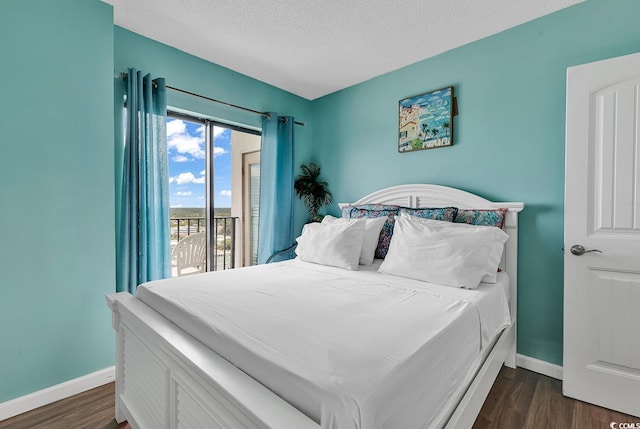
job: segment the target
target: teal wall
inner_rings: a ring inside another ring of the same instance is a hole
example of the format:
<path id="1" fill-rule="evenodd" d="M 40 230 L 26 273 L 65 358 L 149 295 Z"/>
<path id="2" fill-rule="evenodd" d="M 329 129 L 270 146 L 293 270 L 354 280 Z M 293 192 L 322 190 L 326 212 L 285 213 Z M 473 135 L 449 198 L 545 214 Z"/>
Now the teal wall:
<path id="1" fill-rule="evenodd" d="M 295 126 L 295 166 L 308 161 L 311 152 L 312 124 L 310 101 L 281 90 L 265 83 L 196 57 L 176 49 L 116 26 L 115 31 L 115 69 L 118 73 L 126 71 L 128 67 L 134 67 L 146 73 L 150 72 L 155 77 L 165 77 L 167 85 L 171 86 L 255 110 L 276 112 L 281 115 L 294 116 L 296 120 L 305 123 L 305 126 Z M 261 127 L 261 116 L 173 91 L 168 90 L 168 105 L 172 108 L 207 116 L 224 122 L 257 128 Z M 308 216 L 302 203 L 297 198 L 294 208 L 296 221 L 294 226 L 296 233 L 300 231 L 305 220 Z M 122 78 L 115 78 L 116 96 L 116 120 L 122 117 L 122 103 L 118 102 L 124 94 L 124 84 Z M 116 134 L 116 178 L 121 176 L 122 134 Z M 120 183 L 116 183 L 116 188 L 118 193 Z"/>
<path id="2" fill-rule="evenodd" d="M 113 128 L 113 13 L 110 5 L 94 0 L 1 0 L 0 12 L 0 226 L 0 403 L 113 365 L 115 340 L 110 324 L 111 317 L 103 296 L 114 290 L 115 272 L 114 239 Z"/>
<path id="3" fill-rule="evenodd" d="M 433 183 L 458 187 L 496 201 L 522 201 L 527 205 L 520 218 L 519 252 L 518 353 L 562 365 L 563 237 L 565 91 L 566 68 L 570 66 L 640 51 L 640 3 L 636 0 L 589 0 L 583 3 L 316 100 L 313 104 L 314 134 L 313 160 L 319 163 L 337 201 L 351 201 L 381 187 L 410 183 Z M 454 85 L 460 115 L 454 118 L 454 147 L 399 154 L 397 150 L 398 100 L 449 85 Z"/>

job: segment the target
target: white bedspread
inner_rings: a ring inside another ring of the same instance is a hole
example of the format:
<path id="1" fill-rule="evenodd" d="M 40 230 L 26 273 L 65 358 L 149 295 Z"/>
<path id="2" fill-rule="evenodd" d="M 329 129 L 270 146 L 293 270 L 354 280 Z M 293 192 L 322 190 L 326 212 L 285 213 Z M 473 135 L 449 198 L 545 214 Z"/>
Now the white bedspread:
<path id="1" fill-rule="evenodd" d="M 509 311 L 502 284 L 482 285 L 476 290 L 457 289 L 368 271 L 350 271 L 293 260 L 269 265 L 203 274 L 146 283 L 137 289 L 138 298 L 266 386 L 327 429 L 422 428 L 443 412 L 443 408 L 458 386 L 478 364 L 482 350 L 510 322 Z M 501 282 L 508 281 L 502 274 Z"/>

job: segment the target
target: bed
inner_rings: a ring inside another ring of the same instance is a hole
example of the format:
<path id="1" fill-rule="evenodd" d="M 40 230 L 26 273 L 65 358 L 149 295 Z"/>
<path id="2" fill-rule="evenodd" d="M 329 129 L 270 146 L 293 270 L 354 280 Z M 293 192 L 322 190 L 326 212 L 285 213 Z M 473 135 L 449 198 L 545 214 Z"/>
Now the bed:
<path id="1" fill-rule="evenodd" d="M 463 209 L 506 209 L 504 229 L 508 235 L 496 283 L 471 291 L 386 275 L 377 273 L 380 263 L 355 272 L 296 260 L 243 269 L 154 282 L 139 289 L 138 299 L 126 293 L 107 295 L 116 334 L 116 421 L 128 420 L 133 428 L 318 428 L 429 427 L 466 428 L 471 427 L 502 364 L 515 368 L 515 331 L 517 287 L 517 217 L 523 203 L 494 203 L 464 191 L 436 185 L 403 185 L 380 190 L 342 207 L 382 204 L 416 208 L 427 207 L 457 207 Z M 417 321 L 402 315 L 410 313 L 410 307 L 428 308 L 430 298 L 445 303 L 443 311 L 435 307 L 420 323 L 433 328 L 423 330 L 410 329 Z M 245 319 L 224 324 L 208 314 L 220 315 L 226 311 L 248 314 Z M 252 292 L 258 299 L 234 307 L 233 294 Z M 257 318 L 251 317 L 267 307 L 283 317 Z M 506 315 L 487 303 L 505 297 Z M 214 298 L 208 297 L 206 291 L 214 277 L 219 290 Z M 262 335 L 271 328 L 283 333 L 266 341 Z M 285 317 L 289 313 L 302 324 L 308 318 L 304 330 Z M 453 345 L 446 341 L 457 332 L 463 338 Z M 387 314 L 389 320 L 371 319 L 370 314 Z M 368 355 L 384 355 L 386 359 L 368 359 Z M 327 317 L 332 308 L 346 309 Z M 307 279 L 302 287 L 295 287 L 300 278 Z M 365 311 L 360 311 L 358 301 L 366 302 Z M 428 348 L 421 345 L 429 341 L 435 345 Z M 366 325 L 367 329 L 357 331 L 357 325 Z M 406 334 L 393 336 L 394 329 Z M 308 306 L 313 300 L 323 305 Z M 275 320 L 281 324 L 267 327 Z M 471 354 L 464 347 L 478 351 Z"/>

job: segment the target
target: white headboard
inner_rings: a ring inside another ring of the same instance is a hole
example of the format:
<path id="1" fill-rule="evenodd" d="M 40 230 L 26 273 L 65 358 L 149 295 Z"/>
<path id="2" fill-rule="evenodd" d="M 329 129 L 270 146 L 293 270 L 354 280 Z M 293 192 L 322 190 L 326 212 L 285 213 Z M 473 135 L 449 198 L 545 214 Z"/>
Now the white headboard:
<path id="1" fill-rule="evenodd" d="M 442 207 L 456 207 L 464 209 L 484 209 L 507 208 L 505 223 L 505 230 L 509 236 L 506 244 L 501 267 L 510 277 L 511 316 L 514 323 L 516 319 L 517 289 L 518 234 L 518 214 L 524 207 L 523 202 L 492 202 L 474 194 L 454 188 L 444 186 L 427 184 L 408 184 L 381 189 L 363 197 L 352 203 L 340 203 L 339 208 L 356 205 L 371 204 L 381 204 L 396 205 L 413 208 Z"/>

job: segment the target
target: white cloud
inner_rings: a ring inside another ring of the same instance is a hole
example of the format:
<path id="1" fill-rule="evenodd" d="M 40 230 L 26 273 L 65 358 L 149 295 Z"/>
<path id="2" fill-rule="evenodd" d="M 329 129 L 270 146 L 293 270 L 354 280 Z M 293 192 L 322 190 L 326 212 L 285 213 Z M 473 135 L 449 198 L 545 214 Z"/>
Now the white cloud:
<path id="1" fill-rule="evenodd" d="M 203 176 L 196 178 L 192 172 L 185 172 L 178 175 L 169 179 L 169 184 L 174 182 L 179 185 L 192 184 L 190 183 L 199 184 L 205 184 L 205 177 Z"/>
<path id="2" fill-rule="evenodd" d="M 204 126 L 199 126 L 196 131 L 195 136 L 189 133 L 185 122 L 181 120 L 174 120 L 167 123 L 167 143 L 169 149 L 174 149 L 183 156 L 187 154 L 198 159 L 205 159 L 205 151 Z"/>
<path id="3" fill-rule="evenodd" d="M 176 150 L 179 154 L 172 159 L 176 162 L 185 162 L 190 160 L 186 155 L 190 156 L 197 159 L 205 159 L 205 127 L 202 125 L 198 126 L 195 134 L 190 134 L 187 129 L 187 124 L 184 120 L 175 119 L 167 122 L 167 140 L 168 148 Z M 215 146 L 213 149 L 213 156 L 216 157 L 228 153 L 224 148 Z M 224 132 L 227 128 L 213 126 L 213 138 Z"/>
<path id="4" fill-rule="evenodd" d="M 178 134 L 186 133 L 186 124 L 183 120 L 173 119 L 175 120 L 168 121 L 167 124 L 167 137 L 172 136 Z"/>
<path id="5" fill-rule="evenodd" d="M 171 208 L 181 208 L 184 206 L 181 204 L 174 204 L 176 205 L 171 205 Z"/>
<path id="6" fill-rule="evenodd" d="M 216 157 L 224 154 L 228 152 L 224 149 L 224 148 L 216 146 L 214 146 L 213 150 L 213 154 L 214 158 Z"/>
<path id="7" fill-rule="evenodd" d="M 202 170 L 200 173 L 200 176 L 205 176 L 206 172 L 206 170 Z"/>
<path id="8" fill-rule="evenodd" d="M 175 193 L 176 196 L 191 196 L 192 194 L 192 192 L 190 191 L 184 191 L 182 192 L 180 191 Z"/>
<path id="9" fill-rule="evenodd" d="M 221 190 L 220 193 L 221 196 L 227 197 L 231 197 L 232 195 L 232 191 L 230 190 Z"/>
<path id="10" fill-rule="evenodd" d="M 186 173 L 181 173 L 177 176 L 170 179 L 170 183 L 172 181 L 171 179 L 180 185 L 192 183 L 195 179 L 195 176 L 190 172 L 184 172 Z"/>

